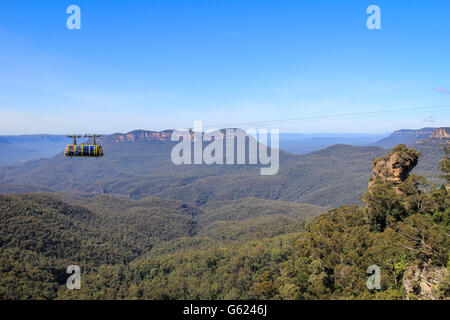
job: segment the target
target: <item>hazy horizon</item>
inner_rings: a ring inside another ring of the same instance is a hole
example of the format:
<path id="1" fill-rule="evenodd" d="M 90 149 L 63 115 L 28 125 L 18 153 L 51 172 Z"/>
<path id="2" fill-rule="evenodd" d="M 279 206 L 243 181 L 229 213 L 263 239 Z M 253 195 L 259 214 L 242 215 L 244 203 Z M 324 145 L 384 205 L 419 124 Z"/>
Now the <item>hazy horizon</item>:
<path id="1" fill-rule="evenodd" d="M 291 132 L 279 131 L 280 136 L 286 136 L 291 135 L 308 137 L 309 136 L 340 136 L 344 137 L 349 136 L 349 137 L 354 136 L 386 136 L 390 135 L 394 131 L 390 132 L 373 133 L 367 132 Z M 64 132 L 58 133 L 38 132 L 36 133 L 27 133 L 5 134 L 0 134 L 0 137 L 28 136 L 42 136 L 46 135 L 51 136 L 65 136 L 71 134 L 87 134 L 92 132 Z M 135 131 L 141 131 L 139 130 L 147 131 L 160 132 L 170 130 L 176 130 L 180 128 L 173 128 L 158 130 L 137 128 L 139 129 L 133 129 L 129 131 L 117 132 L 95 132 L 95 133 L 104 135 L 123 134 L 129 133 Z M 397 130 L 419 130 L 427 127 L 422 128 L 416 129 L 403 128 Z M 212 129 L 207 129 L 205 131 L 209 131 Z M 225 128 L 221 128 L 220 130 L 227 129 Z"/>

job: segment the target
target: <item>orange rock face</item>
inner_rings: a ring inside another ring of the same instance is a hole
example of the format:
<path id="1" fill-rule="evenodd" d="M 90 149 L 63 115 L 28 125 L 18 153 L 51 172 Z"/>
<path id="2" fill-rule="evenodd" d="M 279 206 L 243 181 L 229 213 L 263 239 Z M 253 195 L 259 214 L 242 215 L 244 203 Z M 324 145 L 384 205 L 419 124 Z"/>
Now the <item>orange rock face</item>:
<path id="1" fill-rule="evenodd" d="M 440 139 L 450 139 L 450 128 L 437 128 L 429 138 Z"/>
<path id="2" fill-rule="evenodd" d="M 417 141 L 417 144 L 426 145 L 441 145 L 450 144 L 450 128 L 448 127 L 444 127 L 442 128 L 438 128 L 433 130 L 433 131 L 427 138 Z"/>
<path id="3" fill-rule="evenodd" d="M 113 140 L 113 141 L 117 143 L 124 142 L 133 142 L 141 140 L 160 141 L 170 141 L 172 131 L 168 130 L 159 132 L 155 131 L 151 131 L 137 130 L 139 131 L 128 132 L 130 133 L 116 135 Z"/>
<path id="4" fill-rule="evenodd" d="M 369 183 L 369 188 L 374 181 L 378 179 L 396 184 L 398 184 L 406 180 L 410 173 L 413 168 L 417 165 L 418 161 L 419 154 L 415 151 L 408 149 L 400 150 L 394 151 L 382 158 L 377 160 L 372 163 L 372 170 L 373 176 Z"/>

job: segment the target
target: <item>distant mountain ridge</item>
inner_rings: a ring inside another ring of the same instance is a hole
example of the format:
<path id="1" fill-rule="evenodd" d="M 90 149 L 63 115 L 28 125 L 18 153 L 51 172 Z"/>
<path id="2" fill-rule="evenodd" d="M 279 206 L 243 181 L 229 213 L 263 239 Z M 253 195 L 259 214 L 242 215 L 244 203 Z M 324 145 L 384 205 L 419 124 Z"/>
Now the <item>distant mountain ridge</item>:
<path id="1" fill-rule="evenodd" d="M 126 133 L 115 133 L 111 135 L 106 135 L 98 139 L 99 143 L 108 142 L 118 143 L 125 142 L 148 141 L 170 141 L 173 130 L 156 131 L 144 130 L 140 129 L 136 130 Z"/>
<path id="2" fill-rule="evenodd" d="M 306 154 L 315 151 L 321 150 L 336 144 L 344 144 L 356 146 L 376 146 L 389 149 L 398 144 L 403 143 L 409 145 L 418 143 L 423 144 L 439 144 L 449 139 L 450 131 L 448 127 L 441 128 L 425 128 L 418 130 L 414 130 L 404 129 L 395 131 L 389 136 L 385 138 L 385 134 L 296 134 L 280 133 L 280 149 L 286 151 L 297 154 Z M 71 139 L 63 135 L 36 134 L 36 135 L 0 136 L 0 166 L 5 165 L 9 165 L 36 159 L 51 157 L 63 151 L 66 144 L 72 143 Z M 100 143 L 114 143 L 137 142 L 154 141 L 167 142 L 171 140 L 173 129 L 159 131 L 138 129 L 125 133 L 117 133 L 104 135 L 96 140 Z M 221 130 L 225 133 L 225 128 Z M 83 142 L 82 138 L 79 142 Z"/>
<path id="3" fill-rule="evenodd" d="M 279 200 L 312 204 L 329 207 L 357 203 L 370 175 L 370 164 L 373 158 L 385 154 L 385 150 L 376 146 L 362 147 L 337 144 L 324 149 L 303 155 L 296 155 L 280 150 L 280 170 L 277 175 L 269 177 L 260 176 L 258 165 L 173 165 L 170 154 L 175 142 L 169 140 L 172 130 L 158 131 L 135 130 L 124 134 L 118 133 L 101 137 L 98 142 L 104 146 L 105 154 L 104 159 L 66 159 L 61 152 L 52 158 L 29 161 L 21 165 L 16 165 L 0 168 L 0 192 L 11 193 L 9 189 L 19 192 L 30 192 L 51 190 L 69 192 L 78 191 L 97 194 L 107 194 L 136 199 L 140 199 L 151 195 L 180 200 L 197 205 L 202 205 L 211 201 L 233 200 L 249 197 L 271 200 Z M 421 130 L 400 130 L 392 136 L 397 137 L 414 136 L 414 142 L 421 138 L 422 143 L 414 145 L 423 154 L 414 173 L 424 174 L 429 178 L 439 178 L 440 171 L 437 165 L 443 154 L 442 147 L 436 141 L 447 141 L 448 128 L 426 128 Z M 406 143 L 403 139 L 398 143 Z"/>
<path id="4" fill-rule="evenodd" d="M 426 127 L 428 128 L 417 129 L 419 130 L 408 129 L 404 129 L 395 131 L 388 137 L 382 139 L 372 144 L 373 146 L 377 146 L 388 149 L 392 148 L 399 144 L 404 144 L 408 145 L 417 144 L 431 144 L 448 143 L 450 140 L 450 127 L 446 127 L 436 128 Z"/>
<path id="5" fill-rule="evenodd" d="M 167 134 L 158 135 L 140 130 L 126 134 L 118 134 L 102 137 L 105 156 L 101 159 L 66 159 L 61 153 L 51 158 L 32 161 L 19 165 L 0 168 L 0 181 L 18 185 L 38 185 L 52 190 L 69 192 L 78 191 L 99 194 L 103 193 L 136 199 L 140 199 L 151 195 L 180 200 L 197 205 L 212 201 L 240 199 L 246 197 L 314 204 L 324 206 L 358 203 L 358 199 L 365 187 L 370 174 L 370 163 L 373 157 L 379 156 L 386 151 L 376 147 L 358 147 L 339 145 L 305 155 L 296 155 L 280 151 L 280 173 L 274 176 L 261 176 L 257 165 L 174 165 L 171 160 L 171 151 L 176 142 L 166 140 Z"/>
<path id="6" fill-rule="evenodd" d="M 423 139 L 416 142 L 418 144 L 446 144 L 450 143 L 450 127 L 441 127 L 443 128 L 438 128 L 434 130 L 433 131 L 429 136 Z"/>

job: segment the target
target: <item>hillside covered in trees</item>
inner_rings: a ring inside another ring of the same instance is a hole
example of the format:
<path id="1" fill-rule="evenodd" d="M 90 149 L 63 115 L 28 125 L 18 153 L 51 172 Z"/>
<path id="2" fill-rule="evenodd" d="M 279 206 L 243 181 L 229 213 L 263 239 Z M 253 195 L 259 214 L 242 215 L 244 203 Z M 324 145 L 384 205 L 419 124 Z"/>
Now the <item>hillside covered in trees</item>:
<path id="1" fill-rule="evenodd" d="M 388 151 L 376 146 L 365 147 L 339 144 L 330 146 L 325 149 L 301 155 L 280 151 L 280 168 L 278 174 L 271 176 L 260 176 L 259 165 L 187 165 L 177 166 L 171 162 L 171 151 L 176 143 L 170 140 L 170 131 L 155 131 L 138 130 L 123 134 L 114 134 L 99 138 L 106 155 L 103 159 L 67 159 L 61 153 L 51 158 L 29 161 L 22 164 L 0 167 L 0 193 L 53 192 L 104 194 L 133 199 L 141 199 L 151 196 L 180 200 L 196 206 L 202 206 L 212 202 L 238 200 L 251 197 L 260 199 L 293 202 L 328 207 L 359 204 L 370 176 L 370 161 L 375 157 L 379 157 Z M 416 173 L 425 175 L 430 181 L 441 184 L 438 164 L 443 155 L 441 144 L 446 143 L 446 139 L 429 138 L 415 144 L 413 148 L 422 152 L 422 159 L 415 169 Z"/>
<path id="2" fill-rule="evenodd" d="M 171 200 L 153 196 L 135 200 L 80 193 L 42 193 L 0 196 L 0 299 L 442 299 L 450 297 L 449 253 L 450 201 L 448 186 L 450 179 L 450 148 L 446 147 L 446 156 L 439 162 L 447 185 L 432 185 L 422 176 L 409 173 L 420 160 L 419 153 L 400 144 L 389 153 L 375 158 L 372 164 L 373 176 L 363 197 L 363 206 L 344 206 L 334 209 L 308 204 L 251 198 L 215 201 L 195 205 L 179 200 Z M 73 264 L 82 268 L 82 290 L 68 290 L 66 286 L 66 267 Z M 381 272 L 381 289 L 367 289 L 367 267 L 377 265 Z"/>
<path id="3" fill-rule="evenodd" d="M 380 156 L 386 151 L 378 147 L 358 147 L 347 145 L 337 145 L 305 155 L 298 155 L 280 151 L 280 170 L 275 176 L 260 176 L 258 165 L 187 165 L 177 166 L 171 162 L 171 151 L 176 143 L 171 141 L 168 132 L 154 132 L 140 130 L 122 134 L 103 136 L 100 140 L 106 156 L 101 159 L 84 159 L 80 162 L 75 159 L 65 159 L 62 153 L 51 158 L 29 161 L 22 164 L 0 167 L 0 190 L 28 190 L 35 193 L 38 185 L 42 191 L 81 192 L 112 195 L 134 199 L 140 199 L 151 196 L 175 199 L 201 206 L 210 201 L 236 200 L 249 197 L 270 200 L 278 200 L 332 207 L 347 204 L 357 204 L 370 175 L 368 164 L 373 157 Z M 152 138 L 152 135 L 162 135 L 166 138 Z"/>

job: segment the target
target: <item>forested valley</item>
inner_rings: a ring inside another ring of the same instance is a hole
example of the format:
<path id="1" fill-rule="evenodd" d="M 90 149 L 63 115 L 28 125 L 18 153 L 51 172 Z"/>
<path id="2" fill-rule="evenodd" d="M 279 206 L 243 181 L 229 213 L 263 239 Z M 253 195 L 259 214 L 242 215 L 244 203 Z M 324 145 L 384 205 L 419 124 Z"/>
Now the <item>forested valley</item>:
<path id="1" fill-rule="evenodd" d="M 450 214 L 450 147 L 445 148 L 445 156 L 440 162 L 444 184 L 431 184 L 425 177 L 411 173 L 398 178 L 393 172 L 386 172 L 386 163 L 394 161 L 408 161 L 407 173 L 420 161 L 420 153 L 400 144 L 385 155 L 374 159 L 372 166 L 373 175 L 360 205 L 342 206 L 333 209 L 318 205 L 248 197 L 222 201 L 214 200 L 199 204 L 153 196 L 137 199 L 126 199 L 109 195 L 46 192 L 0 195 L 0 299 L 444 299 L 450 297 L 449 252 Z M 68 265 L 80 265 L 81 271 L 81 290 L 69 290 L 66 286 Z M 381 289 L 367 289 L 367 268 L 372 265 L 380 267 Z"/>

